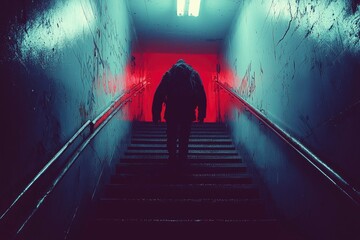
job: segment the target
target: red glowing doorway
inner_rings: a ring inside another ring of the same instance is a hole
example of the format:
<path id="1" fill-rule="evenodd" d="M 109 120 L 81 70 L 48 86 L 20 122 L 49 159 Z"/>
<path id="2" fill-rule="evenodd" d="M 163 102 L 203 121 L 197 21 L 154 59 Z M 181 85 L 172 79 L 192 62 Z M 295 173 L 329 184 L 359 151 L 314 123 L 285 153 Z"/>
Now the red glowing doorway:
<path id="1" fill-rule="evenodd" d="M 217 114 L 216 109 L 216 100 L 215 85 L 214 81 L 216 77 L 216 67 L 218 59 L 216 54 L 192 54 L 170 53 L 144 53 L 142 55 L 144 63 L 146 78 L 150 83 L 142 99 L 143 115 L 143 119 L 138 119 L 145 121 L 152 121 L 151 110 L 152 102 L 155 91 L 163 75 L 178 59 L 182 59 L 193 67 L 199 74 L 202 80 L 206 92 L 207 100 L 207 115 L 205 121 L 208 122 L 215 122 Z"/>

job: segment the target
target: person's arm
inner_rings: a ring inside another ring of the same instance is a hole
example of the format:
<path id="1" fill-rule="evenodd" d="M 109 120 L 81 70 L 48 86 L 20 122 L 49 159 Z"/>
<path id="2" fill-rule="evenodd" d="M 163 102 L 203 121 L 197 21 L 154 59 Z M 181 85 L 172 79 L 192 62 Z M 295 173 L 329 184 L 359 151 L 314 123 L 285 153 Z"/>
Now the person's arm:
<path id="1" fill-rule="evenodd" d="M 162 78 L 161 82 L 160 83 L 155 92 L 152 107 L 152 118 L 153 122 L 158 122 L 161 120 L 161 116 L 162 104 L 165 100 L 165 99 L 167 92 L 167 87 L 169 78 L 169 74 L 167 71 Z"/>

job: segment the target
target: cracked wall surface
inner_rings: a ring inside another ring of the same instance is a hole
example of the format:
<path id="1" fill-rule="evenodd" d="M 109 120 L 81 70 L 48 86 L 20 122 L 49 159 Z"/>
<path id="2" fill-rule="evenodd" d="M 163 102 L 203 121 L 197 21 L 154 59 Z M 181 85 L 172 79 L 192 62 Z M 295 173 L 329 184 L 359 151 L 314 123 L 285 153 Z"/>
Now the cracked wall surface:
<path id="1" fill-rule="evenodd" d="M 220 80 L 230 85 L 249 103 L 307 147 L 354 186 L 359 189 L 360 185 L 360 153 L 357 140 L 360 133 L 360 44 L 359 40 L 360 24 L 360 10 L 358 6 L 354 8 L 353 1 L 339 0 L 316 1 L 276 0 L 269 1 L 255 0 L 253 1 L 243 1 L 224 46 L 222 65 L 230 70 L 221 73 Z M 232 125 L 234 136 L 239 145 L 253 160 L 258 170 L 264 174 L 264 179 L 273 187 L 275 198 L 279 197 L 278 207 L 287 212 L 288 218 L 304 223 L 316 214 L 315 205 L 304 206 L 302 213 L 294 211 L 295 206 L 288 206 L 280 198 L 286 191 L 279 191 L 280 182 L 291 178 L 294 184 L 286 187 L 291 188 L 300 187 L 302 183 L 310 188 L 311 183 L 303 183 L 307 173 L 292 169 L 288 153 L 272 153 L 274 146 L 268 142 L 270 133 L 256 128 L 256 121 L 241 110 L 233 110 Z M 300 190 L 294 195 L 305 201 L 315 202 L 308 190 Z M 331 223 L 324 224 L 318 229 L 329 227 Z M 298 204 L 297 199 L 288 200 Z M 338 233 L 345 230 L 338 227 Z M 292 173 L 297 176 L 288 176 Z"/>
<path id="2" fill-rule="evenodd" d="M 133 40 L 134 32 L 128 14 L 126 1 L 69 0 L 65 1 L 13 1 L 1 10 L 1 54 L 0 58 L 2 82 L 1 105 L 6 117 L 2 118 L 2 126 L 6 126 L 2 135 L 4 142 L 1 149 L 0 186 L 0 209 L 2 213 L 35 175 L 74 134 L 88 120 L 92 120 L 114 101 L 124 90 L 139 80 L 135 72 L 128 73 L 132 49 L 135 44 Z M 54 194 L 58 197 L 57 201 L 73 199 L 74 206 L 70 204 L 66 211 L 61 211 L 54 202 L 49 201 L 58 212 L 58 223 L 63 224 L 62 220 L 71 216 L 93 189 L 102 171 L 109 168 L 113 159 L 119 155 L 122 140 L 127 134 L 129 124 L 120 113 L 104 132 L 97 137 L 96 142 L 84 155 L 87 160 L 81 159 L 67 177 L 73 181 L 64 180 L 65 187 L 60 187 L 59 192 Z M 42 216 L 46 219 L 46 210 Z M 67 232 L 62 228 L 62 234 Z M 93 179 L 87 179 L 91 175 Z"/>

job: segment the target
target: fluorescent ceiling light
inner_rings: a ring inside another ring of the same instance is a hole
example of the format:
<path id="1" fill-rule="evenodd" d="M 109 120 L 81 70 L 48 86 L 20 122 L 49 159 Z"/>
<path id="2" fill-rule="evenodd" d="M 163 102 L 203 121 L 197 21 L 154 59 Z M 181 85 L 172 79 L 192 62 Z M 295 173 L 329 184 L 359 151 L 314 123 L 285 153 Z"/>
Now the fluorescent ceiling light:
<path id="1" fill-rule="evenodd" d="M 177 16 L 184 16 L 185 10 L 185 0 L 177 0 Z"/>
<path id="2" fill-rule="evenodd" d="M 191 16 L 198 17 L 199 15 L 200 6 L 201 0 L 190 0 L 189 7 L 188 15 Z"/>
<path id="3" fill-rule="evenodd" d="M 199 15 L 200 6 L 201 0 L 177 0 L 177 16 L 183 16 L 185 15 L 185 11 L 187 12 L 188 16 L 198 17 Z"/>

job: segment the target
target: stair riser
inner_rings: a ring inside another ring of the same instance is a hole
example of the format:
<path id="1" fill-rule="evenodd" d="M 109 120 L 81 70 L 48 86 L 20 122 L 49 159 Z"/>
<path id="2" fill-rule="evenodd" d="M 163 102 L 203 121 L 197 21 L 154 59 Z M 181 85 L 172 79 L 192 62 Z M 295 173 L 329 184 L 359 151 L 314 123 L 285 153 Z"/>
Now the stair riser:
<path id="1" fill-rule="evenodd" d="M 211 150 L 189 150 L 188 153 L 189 156 L 193 155 L 196 156 L 202 155 L 203 156 L 238 156 L 237 152 L 233 151 L 212 150 Z M 147 150 L 139 151 L 133 150 L 129 150 L 125 152 L 125 155 L 133 155 L 137 156 L 148 155 L 164 155 L 168 156 L 168 151 L 166 150 Z"/>
<path id="2" fill-rule="evenodd" d="M 114 236 L 118 236 L 126 239 L 147 239 L 150 235 L 152 239 L 235 239 L 258 240 L 270 239 L 287 240 L 289 239 L 280 236 L 279 231 L 279 224 L 275 221 L 271 221 L 267 220 L 263 221 L 259 220 L 255 221 L 248 220 L 235 222 L 227 221 L 228 222 L 210 221 L 212 220 L 204 221 L 183 222 L 177 221 L 170 221 L 166 222 L 160 221 L 142 222 L 134 220 L 135 221 L 109 220 L 100 220 L 94 223 L 94 229 L 98 229 L 102 234 L 93 234 L 89 237 L 93 239 L 114 239 Z"/>
<path id="3" fill-rule="evenodd" d="M 195 139 L 200 138 L 198 139 L 205 138 L 211 138 L 226 139 L 230 139 L 230 136 L 227 134 L 216 134 L 210 133 L 196 134 L 192 133 L 191 135 L 190 133 L 190 139 Z M 141 133 L 132 134 L 134 138 L 167 138 L 167 135 L 164 133 L 157 133 L 147 134 Z"/>
<path id="4" fill-rule="evenodd" d="M 246 167 L 240 167 L 236 168 L 230 167 L 229 168 L 223 167 L 208 167 L 210 168 L 202 167 L 193 167 L 189 170 L 191 173 L 198 174 L 202 174 L 200 173 L 207 174 L 219 174 L 232 173 L 230 174 L 239 173 L 244 173 L 248 170 L 247 169 Z M 117 174 L 129 173 L 134 174 L 159 174 L 163 173 L 164 174 L 168 171 L 168 167 L 166 166 L 164 167 L 150 167 L 146 168 L 130 167 L 118 167 L 116 171 Z"/>
<path id="5" fill-rule="evenodd" d="M 139 164 L 143 163 L 146 164 L 152 163 L 157 164 L 169 164 L 169 160 L 165 157 L 163 159 L 143 158 L 130 158 L 133 156 L 129 156 L 125 159 L 123 159 L 122 158 L 121 163 L 135 163 Z M 240 159 L 210 159 L 212 160 L 204 159 L 191 159 L 191 163 L 202 164 L 213 164 L 211 163 L 218 164 L 224 164 L 222 163 L 235 164 L 240 163 L 243 161 Z"/>
<path id="6" fill-rule="evenodd" d="M 201 139 L 189 139 L 189 144 L 205 144 L 210 145 L 215 144 L 220 145 L 218 144 L 227 145 L 232 145 L 232 141 L 227 139 L 218 139 L 208 138 L 205 138 Z M 134 144 L 166 144 L 167 142 L 165 138 L 160 139 L 149 138 L 145 139 L 141 138 L 132 138 L 131 143 Z"/>
<path id="7" fill-rule="evenodd" d="M 246 171 L 246 169 L 232 169 L 228 170 L 224 169 L 214 169 L 209 168 L 211 169 L 196 169 L 191 171 L 195 174 L 226 174 L 230 173 L 231 174 L 235 174 L 240 173 L 238 174 L 245 173 Z M 119 170 L 118 169 L 117 174 L 137 174 L 142 175 L 159 174 L 157 175 L 163 174 L 167 170 L 155 169 L 122 169 L 124 170 Z"/>
<path id="8" fill-rule="evenodd" d="M 238 156 L 223 156 L 203 155 L 189 155 L 188 157 L 188 161 L 193 162 L 201 162 L 216 163 L 227 163 L 225 162 L 233 163 L 237 163 L 242 161 L 240 157 Z M 142 159 L 148 161 L 152 160 L 159 161 L 159 160 L 164 161 L 168 161 L 168 156 L 164 154 L 160 155 L 154 155 L 143 155 L 139 156 L 133 155 L 126 155 L 119 161 L 123 162 L 123 160 L 131 161 L 135 160 L 134 161 Z"/>
<path id="9" fill-rule="evenodd" d="M 175 216 L 179 219 L 219 218 L 234 219 L 244 218 L 242 219 L 251 219 L 260 218 L 265 216 L 264 207 L 257 201 L 252 202 L 240 203 L 224 202 L 212 204 L 213 203 L 189 202 L 153 202 L 149 201 L 145 202 L 117 201 L 103 201 L 100 203 L 98 217 L 101 218 L 168 218 Z"/>
<path id="10" fill-rule="evenodd" d="M 231 135 L 227 132 L 221 131 L 197 131 L 191 130 L 190 133 L 190 137 L 199 136 L 204 137 L 202 136 L 206 136 L 225 137 L 231 139 Z M 144 130 L 146 131 L 134 131 L 132 132 L 132 136 L 144 135 L 145 136 L 162 136 L 166 137 L 167 136 L 167 132 L 166 130 L 154 131 L 148 131 Z"/>
<path id="11" fill-rule="evenodd" d="M 232 199 L 237 198 L 244 199 L 255 199 L 259 197 L 259 191 L 255 188 L 234 188 L 226 189 L 222 188 L 200 187 L 193 187 L 181 188 L 161 186 L 155 187 L 142 187 L 140 188 L 135 186 L 121 187 L 113 187 L 109 186 L 105 188 L 104 197 L 109 198 L 175 198 L 190 198 L 194 199 L 213 198 Z"/>
<path id="12" fill-rule="evenodd" d="M 192 124 L 191 127 L 192 130 L 216 130 L 227 131 L 227 129 L 222 125 L 203 125 L 203 126 Z M 157 126 L 148 125 L 150 126 L 135 126 L 131 129 L 136 130 L 146 130 L 146 129 L 150 130 L 167 129 L 167 125 L 165 124 Z"/>
<path id="13" fill-rule="evenodd" d="M 128 150 L 135 150 L 139 151 L 146 150 L 167 150 L 167 148 L 166 144 L 136 144 L 128 146 Z M 222 145 L 189 145 L 188 148 L 190 150 L 235 150 L 235 148 L 234 146 Z"/>
<path id="14" fill-rule="evenodd" d="M 102 197 L 97 209 L 97 219 L 94 223 L 95 234 L 89 235 L 93 239 L 106 239 L 115 236 L 124 238 L 141 239 L 149 238 L 158 239 L 205 239 L 209 238 L 228 239 L 238 236 L 244 239 L 264 239 L 264 236 L 273 238 L 274 221 L 266 221 L 266 213 L 263 203 L 259 199 L 259 190 L 253 183 L 252 178 L 247 172 L 247 168 L 238 153 L 227 130 L 223 124 L 214 123 L 192 124 L 187 165 L 180 161 L 176 164 L 168 160 L 166 123 L 155 124 L 134 122 L 131 142 L 116 168 L 116 173 L 111 178 L 111 183 L 105 187 Z"/>
<path id="15" fill-rule="evenodd" d="M 166 184 L 170 183 L 177 184 L 252 184 L 252 179 L 247 177 L 245 178 L 239 177 L 241 178 L 236 178 L 220 177 L 216 178 L 210 177 L 199 177 L 179 178 L 166 176 L 162 177 L 152 176 L 137 177 L 116 175 L 111 178 L 111 184 L 125 184 L 142 183 L 146 182 L 148 184 Z"/>

